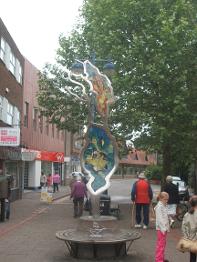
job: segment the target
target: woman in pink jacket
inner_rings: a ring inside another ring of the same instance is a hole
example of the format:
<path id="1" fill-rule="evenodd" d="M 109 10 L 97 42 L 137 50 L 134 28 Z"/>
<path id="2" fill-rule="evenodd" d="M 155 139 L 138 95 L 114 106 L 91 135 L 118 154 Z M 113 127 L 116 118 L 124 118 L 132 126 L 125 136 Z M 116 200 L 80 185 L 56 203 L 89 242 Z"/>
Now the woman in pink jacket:
<path id="1" fill-rule="evenodd" d="M 60 175 L 58 174 L 54 174 L 53 177 L 53 192 L 56 193 L 54 192 L 59 191 L 60 177 Z"/>

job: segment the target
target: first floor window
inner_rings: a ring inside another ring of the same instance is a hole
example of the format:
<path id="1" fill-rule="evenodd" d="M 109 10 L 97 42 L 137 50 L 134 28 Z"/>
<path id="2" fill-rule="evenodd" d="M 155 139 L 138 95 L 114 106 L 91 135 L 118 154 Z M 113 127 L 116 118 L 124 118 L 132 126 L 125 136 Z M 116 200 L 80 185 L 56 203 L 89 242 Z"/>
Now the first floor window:
<path id="1" fill-rule="evenodd" d="M 28 122 L 29 108 L 29 103 L 27 102 L 25 102 L 25 106 L 24 119 L 24 126 L 27 127 L 28 127 Z"/>
<path id="2" fill-rule="evenodd" d="M 4 97 L 0 96 L 0 119 L 2 119 L 3 111 L 3 98 Z"/>
<path id="3" fill-rule="evenodd" d="M 10 125 L 14 124 L 13 123 L 14 111 L 14 107 L 9 103 L 8 102 L 7 111 L 7 123 Z"/>

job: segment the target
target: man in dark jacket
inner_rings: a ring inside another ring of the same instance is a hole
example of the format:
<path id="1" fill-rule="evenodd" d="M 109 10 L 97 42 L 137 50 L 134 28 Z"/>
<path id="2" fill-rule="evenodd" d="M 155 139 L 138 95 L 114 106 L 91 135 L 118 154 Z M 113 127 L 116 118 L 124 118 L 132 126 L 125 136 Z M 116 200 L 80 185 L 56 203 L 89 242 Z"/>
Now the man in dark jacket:
<path id="1" fill-rule="evenodd" d="M 170 225 L 172 226 L 174 222 L 174 219 L 176 215 L 177 204 L 179 203 L 179 195 L 178 186 L 172 183 L 172 176 L 167 176 L 166 179 L 166 183 L 163 188 L 162 191 L 164 191 L 168 193 L 169 195 L 168 206 L 167 204 L 168 209 L 168 213 L 170 220 Z"/>
<path id="2" fill-rule="evenodd" d="M 136 182 L 135 182 L 132 188 L 131 195 L 131 200 L 135 203 L 136 207 L 136 223 L 135 227 L 138 228 L 142 227 L 141 226 L 141 212 L 143 208 L 143 229 L 147 229 L 149 222 L 149 206 L 151 201 L 153 197 L 153 193 L 150 184 L 146 181 L 145 177 L 146 178 L 144 173 L 140 173 L 138 177 L 140 179 Z"/>

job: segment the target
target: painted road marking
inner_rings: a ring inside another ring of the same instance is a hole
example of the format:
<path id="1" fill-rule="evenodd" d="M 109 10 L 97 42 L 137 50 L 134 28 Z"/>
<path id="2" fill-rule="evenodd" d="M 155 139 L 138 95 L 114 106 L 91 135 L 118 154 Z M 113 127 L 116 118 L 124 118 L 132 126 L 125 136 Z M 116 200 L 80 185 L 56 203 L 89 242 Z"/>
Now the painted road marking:
<path id="1" fill-rule="evenodd" d="M 17 229 L 31 221 L 38 216 L 43 213 L 46 213 L 49 208 L 50 207 L 46 207 L 44 208 L 40 208 L 32 212 L 32 215 L 23 220 L 18 223 L 11 226 L 6 226 L 8 227 L 1 230 L 0 231 L 0 238 Z"/>

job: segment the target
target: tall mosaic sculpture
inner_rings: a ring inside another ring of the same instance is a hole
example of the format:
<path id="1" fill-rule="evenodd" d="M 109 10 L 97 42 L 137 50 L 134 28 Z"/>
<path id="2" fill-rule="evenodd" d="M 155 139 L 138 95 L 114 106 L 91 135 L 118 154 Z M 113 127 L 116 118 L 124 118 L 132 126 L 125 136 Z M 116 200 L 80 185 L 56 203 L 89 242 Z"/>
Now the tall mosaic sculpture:
<path id="1" fill-rule="evenodd" d="M 79 62 L 83 65 L 83 74 L 77 74 L 67 71 L 70 81 L 77 85 L 81 88 L 81 97 L 75 94 L 70 88 L 66 88 L 70 93 L 79 99 L 86 102 L 89 107 L 88 126 L 85 138 L 85 144 L 81 152 L 80 160 L 82 169 L 90 178 L 87 184 L 87 187 L 90 193 L 94 195 L 98 195 L 109 188 L 110 184 L 110 179 L 118 165 L 118 158 L 116 141 L 110 132 L 108 124 L 109 111 L 109 107 L 114 101 L 113 89 L 110 81 L 107 76 L 101 73 L 97 67 L 93 65 L 90 61 Z M 83 83 L 85 82 L 88 86 L 88 89 Z"/>

